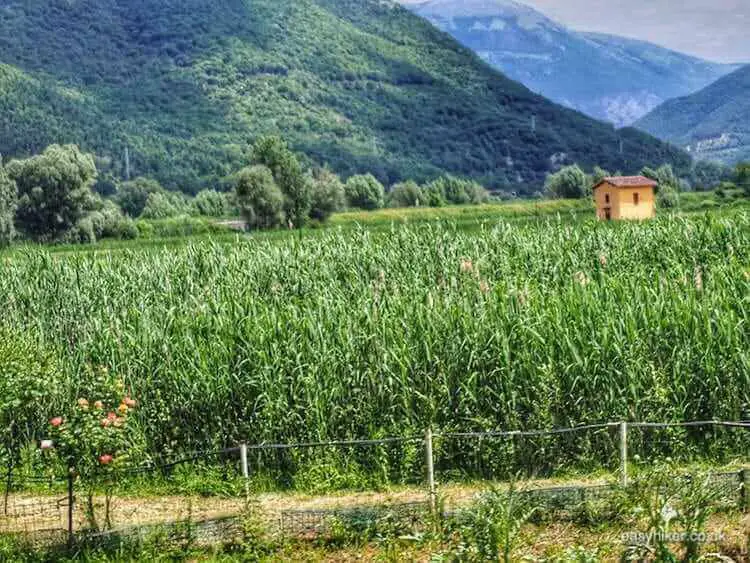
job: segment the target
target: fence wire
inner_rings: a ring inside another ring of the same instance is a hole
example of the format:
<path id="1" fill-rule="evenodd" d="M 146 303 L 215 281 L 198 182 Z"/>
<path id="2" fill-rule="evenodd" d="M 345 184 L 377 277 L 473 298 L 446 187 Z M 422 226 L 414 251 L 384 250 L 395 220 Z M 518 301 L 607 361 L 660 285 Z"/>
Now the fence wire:
<path id="1" fill-rule="evenodd" d="M 265 524 L 281 533 L 306 536 L 331 534 L 336 529 L 373 532 L 386 528 L 406 533 L 419 529 L 431 507 L 425 441 L 431 439 L 437 489 L 451 482 L 476 482 L 513 481 L 520 483 L 520 494 L 549 513 L 563 514 L 578 510 L 605 510 L 619 487 L 588 482 L 576 486 L 541 480 L 570 471 L 580 474 L 605 468 L 615 473 L 622 468 L 622 423 L 604 423 L 577 427 L 540 430 L 471 432 L 444 432 L 415 436 L 289 444 L 257 444 L 206 452 L 193 452 L 178 459 L 156 459 L 150 465 L 123 471 L 97 483 L 64 478 L 44 479 L 11 474 L 7 476 L 0 512 L 0 533 L 46 542 L 70 541 L 70 530 L 80 537 L 95 538 L 114 534 L 140 537 L 156 528 L 206 541 L 237 533 L 242 526 L 239 518 L 247 514 L 249 498 L 262 492 L 289 489 L 323 494 L 338 490 L 373 491 L 396 485 L 415 485 L 422 497 L 389 506 L 311 507 L 285 506 L 263 517 Z M 645 464 L 670 456 L 676 462 L 708 457 L 717 463 L 745 461 L 750 442 L 750 422 L 699 421 L 682 423 L 632 423 L 627 425 L 627 462 Z M 716 473 L 711 478 L 718 491 L 722 507 L 747 506 L 743 471 Z"/>
<path id="2" fill-rule="evenodd" d="M 66 488 L 67 480 L 34 478 L 10 473 L 3 478 L 3 495 L 0 501 L 0 534 L 18 537 L 32 543 L 50 541 L 64 541 L 67 536 L 68 528 L 69 500 Z"/>

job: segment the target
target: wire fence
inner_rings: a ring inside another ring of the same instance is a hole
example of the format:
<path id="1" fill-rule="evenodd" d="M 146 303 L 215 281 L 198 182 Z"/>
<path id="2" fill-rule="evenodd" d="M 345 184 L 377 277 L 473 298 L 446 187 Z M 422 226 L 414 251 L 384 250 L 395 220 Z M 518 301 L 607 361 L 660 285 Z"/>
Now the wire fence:
<path id="1" fill-rule="evenodd" d="M 286 444 L 245 444 L 216 451 L 191 453 L 179 458 L 118 472 L 95 484 L 70 475 L 44 478 L 8 473 L 0 511 L 0 534 L 24 538 L 32 542 L 66 542 L 112 535 L 141 536 L 159 528 L 177 536 L 189 535 L 192 541 L 216 541 L 240 533 L 250 509 L 266 530 L 303 537 L 322 535 L 341 525 L 360 530 L 376 523 L 405 531 L 421 529 L 427 514 L 450 510 L 467 503 L 490 482 L 521 481 L 521 493 L 551 513 L 565 513 L 583 505 L 606 505 L 617 490 L 628 483 L 634 465 L 646 465 L 669 455 L 676 462 L 709 459 L 716 463 L 734 462 L 737 469 L 713 474 L 712 481 L 719 489 L 722 506 L 746 507 L 750 502 L 750 471 L 743 469 L 750 447 L 750 422 L 701 421 L 680 423 L 608 423 L 544 430 L 433 433 L 429 429 L 422 435 L 376 439 Z M 584 480 L 574 485 L 544 479 L 574 471 L 579 475 L 608 468 L 620 483 Z M 322 493 L 318 498 L 306 499 L 290 496 L 261 497 L 261 492 L 295 489 Z M 452 506 L 440 506 L 439 498 L 453 483 L 464 483 L 464 494 L 452 499 Z M 395 485 L 409 486 L 383 507 L 383 495 L 373 494 Z M 323 494 L 335 490 L 355 490 L 361 492 L 327 497 Z"/>

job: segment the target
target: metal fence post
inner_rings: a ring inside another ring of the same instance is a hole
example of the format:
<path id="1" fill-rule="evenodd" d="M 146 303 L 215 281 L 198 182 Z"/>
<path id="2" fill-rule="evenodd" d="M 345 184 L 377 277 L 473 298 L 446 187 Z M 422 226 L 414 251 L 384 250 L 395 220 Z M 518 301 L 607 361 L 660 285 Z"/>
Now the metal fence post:
<path id="1" fill-rule="evenodd" d="M 437 509 L 437 500 L 434 470 L 433 445 L 433 438 L 431 428 L 427 428 L 425 432 L 425 451 L 427 474 L 429 492 L 430 502 L 430 508 L 433 515 L 436 515 Z"/>
<path id="2" fill-rule="evenodd" d="M 249 501 L 250 496 L 249 477 L 248 458 L 247 454 L 248 450 L 246 442 L 240 445 L 240 453 L 242 472 L 244 483 L 245 492 L 246 500 Z"/>
<path id="3" fill-rule="evenodd" d="M 620 471 L 621 485 L 626 488 L 628 484 L 628 457 L 627 434 L 627 422 L 621 422 L 619 426 L 620 463 Z"/>
<path id="4" fill-rule="evenodd" d="M 74 504 L 75 500 L 74 491 L 74 469 L 72 468 L 68 470 L 67 481 L 67 502 L 68 500 L 67 521 L 68 547 L 72 546 L 74 542 Z"/>

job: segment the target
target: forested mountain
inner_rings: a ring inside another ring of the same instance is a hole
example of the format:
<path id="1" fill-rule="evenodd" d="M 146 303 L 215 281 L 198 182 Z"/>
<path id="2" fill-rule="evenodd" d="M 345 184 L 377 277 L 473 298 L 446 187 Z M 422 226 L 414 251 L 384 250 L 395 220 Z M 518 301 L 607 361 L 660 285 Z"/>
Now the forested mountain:
<path id="1" fill-rule="evenodd" d="M 622 125 L 630 124 L 667 99 L 693 93 L 738 67 L 714 63 L 685 55 L 645 42 L 608 35 L 575 32 L 557 23 L 530 7 L 510 0 L 429 0 L 412 6 L 415 11 L 449 33 L 507 75 L 556 102 L 575 108 L 594 117 Z"/>
<path id="2" fill-rule="evenodd" d="M 468 49 L 391 0 L 96 0 L 5 0 L 0 8 L 0 138 L 0 150 L 6 157 L 38 152 L 51 143 L 76 143 L 98 155 L 98 168 L 117 177 L 125 176 L 125 149 L 129 150 L 131 175 L 152 175 L 171 188 L 195 192 L 247 164 L 248 145 L 261 134 L 280 134 L 313 162 L 326 163 L 344 175 L 370 170 L 386 183 L 410 177 L 421 181 L 445 171 L 473 177 L 491 187 L 540 186 L 547 171 L 567 161 L 628 172 L 665 161 L 684 167 L 689 159 L 685 154 L 637 130 L 619 130 L 553 104 L 490 68 Z"/>
<path id="3" fill-rule="evenodd" d="M 745 66 L 693 95 L 668 101 L 640 120 L 637 126 L 662 138 L 671 140 L 685 147 L 698 158 L 723 161 L 730 164 L 750 159 L 750 66 Z"/>

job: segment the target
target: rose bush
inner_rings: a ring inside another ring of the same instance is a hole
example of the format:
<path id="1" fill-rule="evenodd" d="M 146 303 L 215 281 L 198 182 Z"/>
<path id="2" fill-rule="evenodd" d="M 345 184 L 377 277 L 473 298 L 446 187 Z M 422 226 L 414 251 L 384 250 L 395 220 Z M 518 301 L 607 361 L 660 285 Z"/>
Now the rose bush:
<path id="1" fill-rule="evenodd" d="M 124 384 L 119 380 L 111 376 L 106 368 L 97 368 L 94 372 L 94 381 L 90 398 L 82 397 L 78 399 L 75 406 L 67 416 L 56 416 L 49 421 L 49 437 L 53 446 L 46 449 L 50 452 L 69 469 L 84 478 L 93 478 L 117 469 L 121 469 L 130 464 L 132 457 L 131 447 L 134 443 L 131 415 L 137 404 L 125 390 Z"/>
<path id="2" fill-rule="evenodd" d="M 112 376 L 106 368 L 90 368 L 93 381 L 88 397 L 79 398 L 70 412 L 64 416 L 56 416 L 49 420 L 49 436 L 39 444 L 43 454 L 57 468 L 63 466 L 76 478 L 80 479 L 86 489 L 86 513 L 89 526 L 93 529 L 100 529 L 94 492 L 103 487 L 105 497 L 104 508 L 104 527 L 110 527 L 110 502 L 114 473 L 131 466 L 137 459 L 135 452 L 141 451 L 132 415 L 137 404 L 126 391 L 122 381 Z"/>

